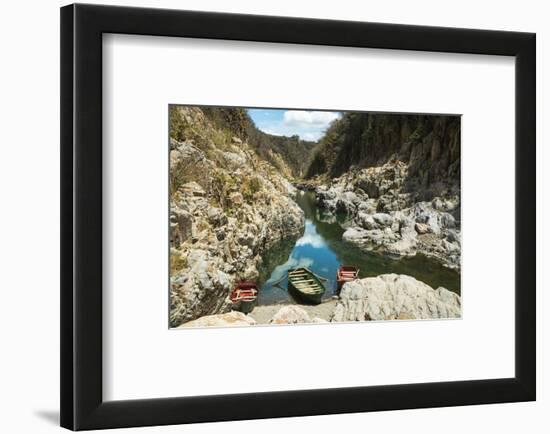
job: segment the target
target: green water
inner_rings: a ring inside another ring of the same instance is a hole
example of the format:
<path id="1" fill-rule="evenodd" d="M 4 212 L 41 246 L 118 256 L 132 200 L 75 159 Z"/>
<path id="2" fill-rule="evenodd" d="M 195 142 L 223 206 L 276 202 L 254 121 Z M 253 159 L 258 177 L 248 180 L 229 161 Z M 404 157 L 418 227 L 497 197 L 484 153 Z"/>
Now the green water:
<path id="1" fill-rule="evenodd" d="M 296 302 L 287 291 L 287 272 L 290 268 L 307 267 L 315 273 L 327 279 L 325 298 L 329 298 L 336 294 L 336 271 L 341 264 L 359 266 L 361 278 L 393 273 L 410 275 L 434 288 L 441 286 L 460 294 L 460 274 L 444 267 L 435 261 L 419 254 L 411 258 L 393 259 L 375 253 L 363 252 L 353 245 L 341 241 L 347 223 L 345 215 L 335 216 L 325 214 L 316 206 L 314 192 L 299 192 L 295 200 L 305 213 L 305 227 L 303 235 L 296 240 L 286 240 L 280 243 L 265 256 L 259 279 L 261 287 L 257 304 L 292 303 Z"/>

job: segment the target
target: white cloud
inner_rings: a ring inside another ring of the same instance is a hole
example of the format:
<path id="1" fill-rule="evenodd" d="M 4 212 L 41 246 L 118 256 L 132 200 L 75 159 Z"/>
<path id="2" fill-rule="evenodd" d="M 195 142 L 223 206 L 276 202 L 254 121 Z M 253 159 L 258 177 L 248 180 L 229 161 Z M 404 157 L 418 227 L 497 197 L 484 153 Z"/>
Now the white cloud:
<path id="1" fill-rule="evenodd" d="M 255 119 L 256 125 L 260 130 L 268 134 L 288 137 L 298 135 L 302 140 L 313 141 L 318 141 L 324 134 L 331 122 L 340 117 L 340 112 L 311 111 L 287 110 L 282 113 L 275 119 Z"/>
<path id="2" fill-rule="evenodd" d="M 323 238 L 317 234 L 306 234 L 298 240 L 297 240 L 295 245 L 298 246 L 307 246 L 305 245 L 311 246 L 314 248 L 321 248 L 325 246 L 326 244 Z"/>
<path id="3" fill-rule="evenodd" d="M 303 127 L 309 126 L 322 127 L 326 128 L 331 122 L 339 117 L 339 113 L 335 112 L 317 111 L 305 111 L 289 110 L 284 113 L 283 119 L 284 125 Z"/>
<path id="4" fill-rule="evenodd" d="M 321 248 L 326 246 L 326 242 L 317 232 L 314 224 L 310 219 L 306 219 L 305 224 L 305 230 L 303 236 L 296 241 L 296 246 L 311 246 L 314 248 Z"/>

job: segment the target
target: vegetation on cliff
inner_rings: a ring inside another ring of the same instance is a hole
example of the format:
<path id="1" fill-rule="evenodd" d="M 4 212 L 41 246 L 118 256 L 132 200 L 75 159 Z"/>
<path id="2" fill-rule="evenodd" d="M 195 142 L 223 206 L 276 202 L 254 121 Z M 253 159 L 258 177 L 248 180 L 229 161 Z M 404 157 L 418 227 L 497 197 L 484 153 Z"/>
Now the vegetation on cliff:
<path id="1" fill-rule="evenodd" d="M 305 141 L 294 135 L 290 137 L 268 134 L 258 129 L 247 112 L 245 108 L 217 107 L 201 107 L 202 112 L 218 129 L 249 143 L 250 147 L 263 159 L 267 161 L 282 172 L 288 178 L 298 178 L 303 176 L 307 168 L 312 151 L 315 146 L 315 142 Z M 171 137 L 177 138 L 177 126 L 171 130 Z M 177 123 L 177 117 L 171 117 L 172 122 Z M 174 106 L 172 110 L 178 109 Z"/>
<path id="2" fill-rule="evenodd" d="M 356 113 L 346 113 L 332 124 L 317 146 L 306 175 L 315 178 L 318 204 L 329 211 L 345 213 L 354 221 L 344 234 L 343 239 L 363 249 L 397 257 L 412 256 L 421 253 L 452 269 L 459 270 L 461 254 L 460 243 L 460 116 L 452 116 Z"/>
<path id="3" fill-rule="evenodd" d="M 369 113 L 345 113 L 342 117 L 334 121 L 315 149 L 306 176 L 311 177 L 322 175 L 331 178 L 340 176 L 353 168 L 364 168 L 381 166 L 393 159 L 403 162 L 408 165 L 406 191 L 420 190 L 439 183 L 460 185 L 460 116 L 441 116 Z"/>
<path id="4" fill-rule="evenodd" d="M 172 326 L 204 316 L 226 312 L 230 306 L 228 296 L 236 280 L 256 278 L 266 250 L 280 241 L 300 234 L 303 226 L 303 212 L 291 198 L 293 187 L 278 170 L 259 156 L 246 141 L 239 137 L 239 124 L 228 124 L 221 128 L 198 107 L 172 107 L 170 114 L 170 266 L 171 275 L 170 318 Z"/>

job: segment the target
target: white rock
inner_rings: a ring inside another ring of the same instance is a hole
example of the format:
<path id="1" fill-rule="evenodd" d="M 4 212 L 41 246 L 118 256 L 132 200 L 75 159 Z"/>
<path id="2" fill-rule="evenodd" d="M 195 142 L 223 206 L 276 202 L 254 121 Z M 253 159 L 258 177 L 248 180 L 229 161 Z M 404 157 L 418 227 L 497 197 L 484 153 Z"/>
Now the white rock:
<path id="1" fill-rule="evenodd" d="M 305 310 L 295 305 L 288 305 L 281 308 L 272 318 L 270 322 L 272 324 L 287 324 L 306 323 L 319 322 L 317 318 L 316 321 L 313 321 Z"/>
<path id="2" fill-rule="evenodd" d="M 415 223 L 415 229 L 418 234 L 425 234 L 429 232 L 430 232 L 430 227 L 427 225 L 423 223 Z"/>
<path id="3" fill-rule="evenodd" d="M 365 212 L 359 212 L 356 218 L 356 220 L 362 228 L 369 230 L 375 229 L 378 228 L 378 224 L 375 221 L 372 215 L 368 214 Z"/>
<path id="4" fill-rule="evenodd" d="M 420 319 L 457 318 L 461 317 L 461 300 L 459 295 L 440 287 L 436 290 L 410 276 L 391 274 L 386 274 L 375 277 L 362 279 L 346 283 L 341 290 L 340 299 L 336 307 L 331 321 L 391 320 L 396 319 Z"/>
<path id="5" fill-rule="evenodd" d="M 221 314 L 205 316 L 183 324 L 176 328 L 206 327 L 217 327 L 240 326 L 256 325 L 256 321 L 252 318 L 240 312 L 232 311 L 232 312 Z"/>
<path id="6" fill-rule="evenodd" d="M 377 213 L 372 216 L 372 217 L 377 224 L 381 226 L 386 227 L 391 226 L 393 222 L 393 218 L 389 214 L 383 213 Z"/>
<path id="7" fill-rule="evenodd" d="M 192 196 L 203 197 L 205 196 L 205 192 L 203 188 L 196 182 L 192 181 L 187 183 L 180 187 L 181 191 Z"/>

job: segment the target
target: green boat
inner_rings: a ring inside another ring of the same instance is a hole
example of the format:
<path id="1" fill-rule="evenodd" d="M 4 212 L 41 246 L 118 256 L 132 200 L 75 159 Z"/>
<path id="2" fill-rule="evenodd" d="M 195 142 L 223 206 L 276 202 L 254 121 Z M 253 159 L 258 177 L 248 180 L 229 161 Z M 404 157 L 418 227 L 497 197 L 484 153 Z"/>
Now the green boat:
<path id="1" fill-rule="evenodd" d="M 306 303 L 313 304 L 320 304 L 322 297 L 326 290 L 320 279 L 311 271 L 306 268 L 297 268 L 288 270 L 288 287 L 289 291 Z"/>

